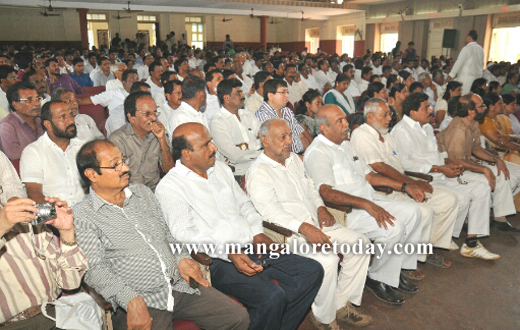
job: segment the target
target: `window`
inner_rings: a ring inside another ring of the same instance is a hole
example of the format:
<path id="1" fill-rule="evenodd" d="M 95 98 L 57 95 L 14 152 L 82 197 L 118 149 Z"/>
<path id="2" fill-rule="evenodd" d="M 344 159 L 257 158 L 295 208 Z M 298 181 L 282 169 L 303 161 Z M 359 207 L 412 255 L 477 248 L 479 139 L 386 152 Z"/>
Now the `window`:
<path id="1" fill-rule="evenodd" d="M 203 43 L 204 39 L 203 34 L 203 25 L 201 24 L 192 23 L 191 26 L 191 46 L 196 46 L 194 47 L 203 49 Z"/>
<path id="2" fill-rule="evenodd" d="M 105 21 L 107 20 L 106 15 L 107 14 L 87 14 L 87 20 L 90 21 Z"/>
<path id="3" fill-rule="evenodd" d="M 200 17 L 185 17 L 185 23 L 202 23 L 202 18 Z"/>
<path id="4" fill-rule="evenodd" d="M 387 53 L 391 52 L 394 47 L 395 47 L 396 43 L 398 40 L 398 33 L 386 33 L 381 35 L 381 49 L 380 47 L 381 52 Z"/>
<path id="5" fill-rule="evenodd" d="M 156 16 L 152 15 L 137 15 L 137 21 L 151 21 L 155 22 L 156 20 Z"/>
<path id="6" fill-rule="evenodd" d="M 508 61 L 514 63 L 520 58 L 520 43 L 517 42 L 517 37 L 520 33 L 520 26 L 512 27 L 494 28 L 492 34 L 489 57 L 489 61 Z"/>
<path id="7" fill-rule="evenodd" d="M 347 26 L 344 26 L 340 28 L 342 45 L 342 51 L 341 49 L 342 54 L 347 54 L 351 57 L 353 57 L 354 51 L 354 45 L 355 29 L 355 25 L 351 25 Z"/>

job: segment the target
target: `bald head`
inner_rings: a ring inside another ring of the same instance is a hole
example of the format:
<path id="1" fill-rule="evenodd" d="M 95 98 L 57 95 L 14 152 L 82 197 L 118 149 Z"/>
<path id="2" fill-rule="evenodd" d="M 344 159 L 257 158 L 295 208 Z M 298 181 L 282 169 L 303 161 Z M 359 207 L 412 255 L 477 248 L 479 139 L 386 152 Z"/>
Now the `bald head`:
<path id="1" fill-rule="evenodd" d="M 183 165 L 184 165 L 203 177 L 207 177 L 206 170 L 213 166 L 215 163 L 217 147 L 212 141 L 212 137 L 206 127 L 199 123 L 191 122 L 179 125 L 172 134 L 172 154 L 175 161 L 180 159 Z"/>
<path id="2" fill-rule="evenodd" d="M 326 105 L 318 110 L 315 116 L 315 123 L 324 137 L 335 143 L 339 145 L 348 138 L 348 122 L 345 114 L 342 109 L 335 105 Z"/>

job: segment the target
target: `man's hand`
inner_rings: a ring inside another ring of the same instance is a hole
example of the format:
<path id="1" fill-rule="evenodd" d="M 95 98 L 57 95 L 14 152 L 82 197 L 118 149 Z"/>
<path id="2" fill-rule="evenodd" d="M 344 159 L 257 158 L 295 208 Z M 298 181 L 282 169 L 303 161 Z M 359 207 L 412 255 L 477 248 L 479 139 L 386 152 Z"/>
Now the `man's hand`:
<path id="1" fill-rule="evenodd" d="M 204 279 L 200 270 L 199 263 L 192 259 L 185 258 L 180 261 L 177 265 L 177 267 L 182 278 L 184 278 L 189 284 L 189 279 L 190 277 L 205 287 L 209 287 L 210 283 L 205 279 Z"/>
<path id="2" fill-rule="evenodd" d="M 38 209 L 33 205 L 37 204 L 32 200 L 27 198 L 19 198 L 15 199 L 10 199 L 2 210 L 0 207 L 0 237 L 6 233 L 11 230 L 12 227 L 18 223 L 23 222 L 30 222 L 37 219 L 36 213 L 38 213 Z"/>
<path id="3" fill-rule="evenodd" d="M 509 170 L 508 170 L 506 165 L 504 161 L 500 158 L 497 158 L 496 162 L 497 170 L 498 170 L 497 175 L 500 175 L 502 171 L 503 172 L 506 180 L 509 180 L 510 178 Z"/>
<path id="4" fill-rule="evenodd" d="M 407 194 L 415 200 L 415 201 L 420 203 L 424 201 L 425 199 L 425 195 L 422 189 L 413 184 L 407 184 L 405 188 Z"/>
<path id="5" fill-rule="evenodd" d="M 150 316 L 147 306 L 144 300 L 141 296 L 136 296 L 130 300 L 127 306 L 127 330 L 147 330 L 151 329 L 153 320 Z"/>
<path id="6" fill-rule="evenodd" d="M 310 224 L 304 222 L 300 225 L 299 229 L 299 233 L 300 233 L 305 236 L 305 237 L 309 243 L 322 245 L 323 244 L 328 244 L 332 247 L 332 242 L 330 241 L 330 237 L 325 234 L 318 228 Z"/>
<path id="7" fill-rule="evenodd" d="M 238 271 L 248 276 L 252 276 L 262 271 L 263 271 L 263 267 L 255 263 L 245 254 L 240 252 L 236 254 L 229 254 L 228 257 L 231 260 Z"/>
<path id="8" fill-rule="evenodd" d="M 253 245 L 255 249 L 256 252 L 259 253 L 259 251 L 262 251 L 261 246 L 264 245 L 266 246 L 266 251 L 274 251 L 270 249 L 271 244 L 274 244 L 274 241 L 266 235 L 262 233 L 258 234 L 253 237 Z M 258 257 L 261 258 L 261 254 L 259 254 Z"/>
<path id="9" fill-rule="evenodd" d="M 392 226 L 394 226 L 393 221 L 391 221 L 396 219 L 389 213 L 384 209 L 372 202 L 368 201 L 367 200 L 367 205 L 364 209 L 373 217 L 374 217 L 379 227 L 382 228 L 388 229 L 387 223 L 391 225 Z"/>
<path id="10" fill-rule="evenodd" d="M 301 81 L 301 77 L 300 73 L 296 73 L 295 78 L 294 78 L 296 82 L 300 82 Z"/>
<path id="11" fill-rule="evenodd" d="M 433 193 L 433 188 L 428 182 L 420 180 L 415 180 L 413 184 L 414 185 L 416 186 L 424 192 L 431 193 Z"/>
<path id="12" fill-rule="evenodd" d="M 155 121 L 156 122 L 151 122 L 151 126 L 153 134 L 160 140 L 164 138 L 165 138 L 165 128 L 163 124 L 161 122 Z"/>
<path id="13" fill-rule="evenodd" d="M 495 189 L 496 183 L 496 178 L 491 169 L 490 169 L 486 167 L 483 173 L 487 180 L 492 191 L 496 190 Z"/>
<path id="14" fill-rule="evenodd" d="M 336 222 L 332 214 L 328 211 L 326 207 L 322 206 L 318 208 L 318 219 L 320 228 L 333 226 Z"/>
<path id="15" fill-rule="evenodd" d="M 449 163 L 451 164 L 444 165 L 439 167 L 440 172 L 444 174 L 446 176 L 450 178 L 453 178 L 457 176 L 461 175 L 464 169 L 463 166 L 454 162 Z"/>

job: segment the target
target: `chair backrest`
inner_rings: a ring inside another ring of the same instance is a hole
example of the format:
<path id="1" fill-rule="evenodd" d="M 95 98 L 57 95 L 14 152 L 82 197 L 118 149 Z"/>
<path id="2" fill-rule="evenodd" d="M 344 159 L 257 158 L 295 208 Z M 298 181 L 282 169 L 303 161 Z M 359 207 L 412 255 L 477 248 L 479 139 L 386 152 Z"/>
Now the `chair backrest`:
<path id="1" fill-rule="evenodd" d="M 16 160 L 11 160 L 11 162 L 16 171 L 19 176 L 20 176 L 20 159 L 14 159 Z"/>
<path id="2" fill-rule="evenodd" d="M 108 116 L 107 112 L 103 106 L 99 105 L 81 105 L 79 108 L 79 113 L 84 114 L 86 114 L 93 118 L 96 123 L 96 126 L 101 129 L 102 126 L 104 122 L 108 117 Z"/>
<path id="3" fill-rule="evenodd" d="M 83 87 L 82 89 L 85 94 L 96 95 L 101 93 L 107 90 L 105 86 L 96 86 L 94 87 Z"/>

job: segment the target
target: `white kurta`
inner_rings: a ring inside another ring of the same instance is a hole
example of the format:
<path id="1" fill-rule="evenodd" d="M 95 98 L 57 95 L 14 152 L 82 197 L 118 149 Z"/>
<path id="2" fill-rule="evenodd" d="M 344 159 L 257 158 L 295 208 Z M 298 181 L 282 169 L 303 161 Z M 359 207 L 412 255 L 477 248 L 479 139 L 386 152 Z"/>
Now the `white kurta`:
<path id="1" fill-rule="evenodd" d="M 453 79 L 462 83 L 462 95 L 469 93 L 472 84 L 475 79 L 482 77 L 484 66 L 484 53 L 482 47 L 475 42 L 470 42 L 462 49 L 449 75 Z"/>

